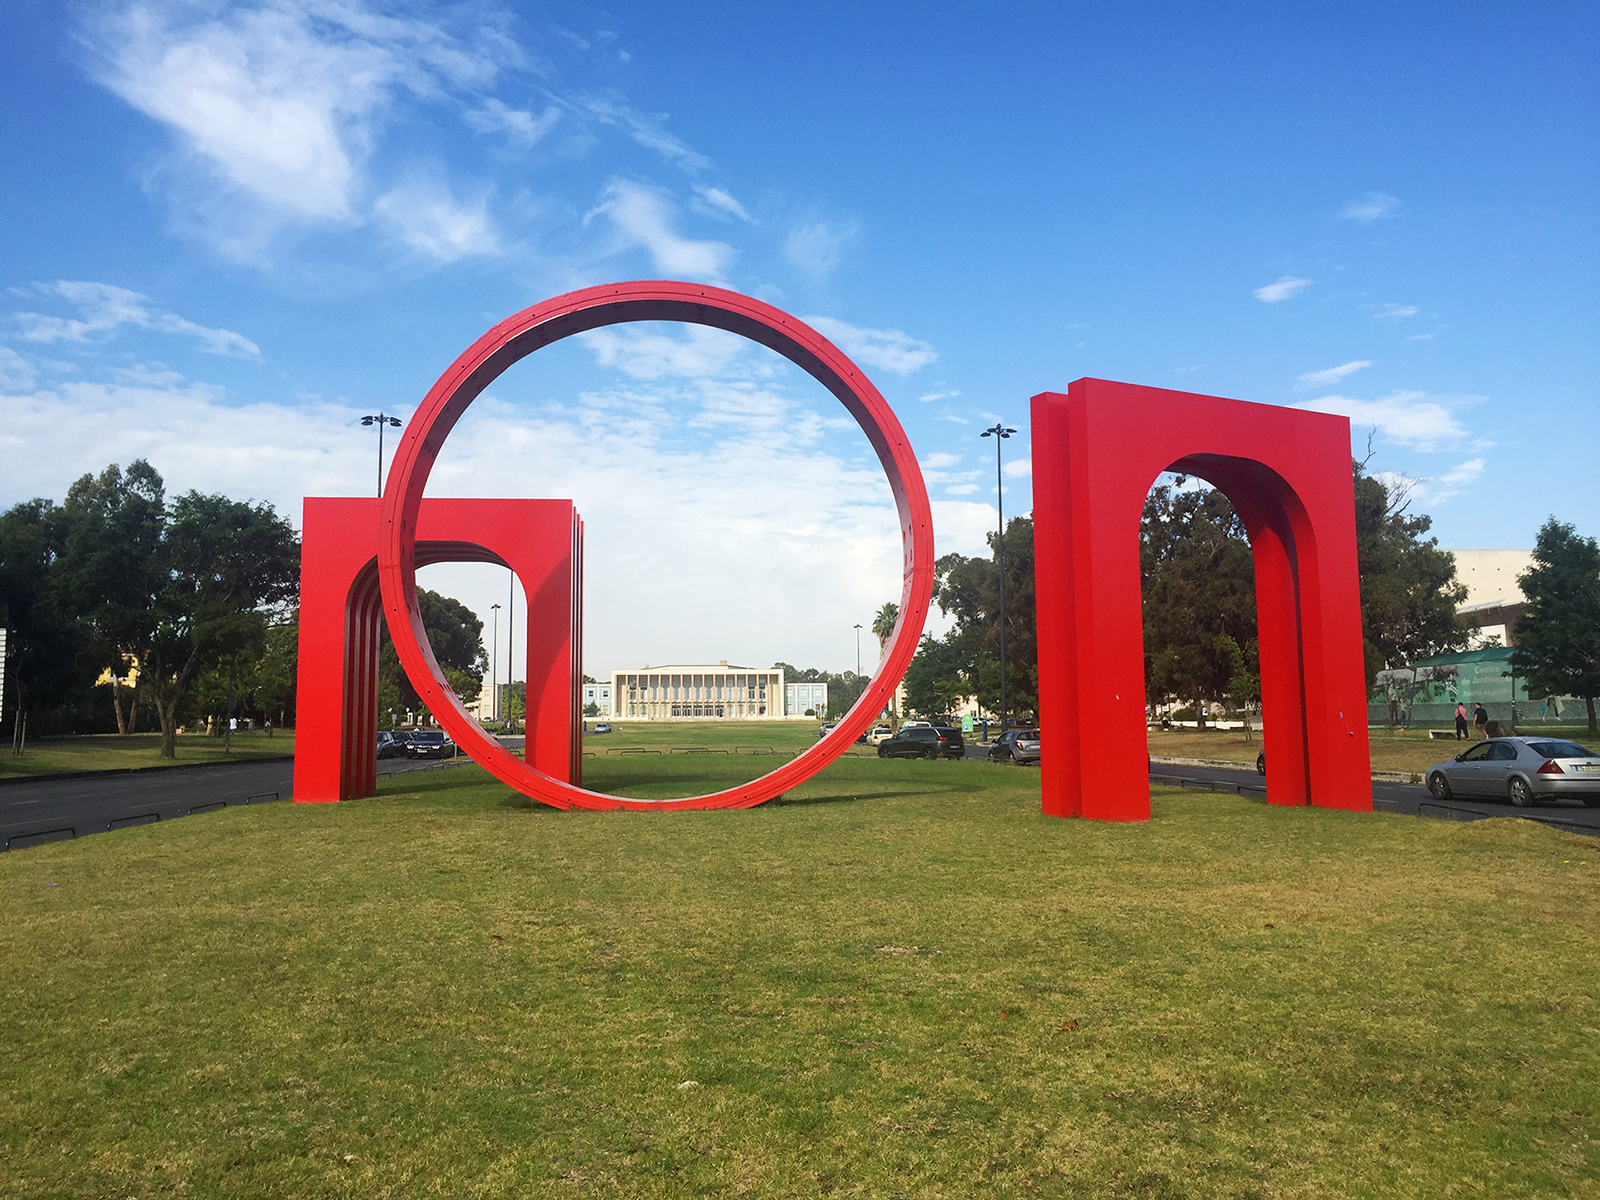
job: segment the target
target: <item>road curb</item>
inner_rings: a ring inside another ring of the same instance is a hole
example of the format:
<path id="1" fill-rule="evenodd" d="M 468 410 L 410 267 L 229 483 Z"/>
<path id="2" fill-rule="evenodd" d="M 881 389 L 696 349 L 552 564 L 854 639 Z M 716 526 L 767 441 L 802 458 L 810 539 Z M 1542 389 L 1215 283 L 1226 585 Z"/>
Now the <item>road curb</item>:
<path id="1" fill-rule="evenodd" d="M 1254 764 L 1247 761 L 1155 756 L 1149 758 L 1154 764 L 1191 766 L 1246 771 L 1255 771 Z M 1372 780 L 1378 782 L 1409 784 L 1421 784 L 1423 780 L 1422 773 L 1376 771 L 1371 773 Z"/>

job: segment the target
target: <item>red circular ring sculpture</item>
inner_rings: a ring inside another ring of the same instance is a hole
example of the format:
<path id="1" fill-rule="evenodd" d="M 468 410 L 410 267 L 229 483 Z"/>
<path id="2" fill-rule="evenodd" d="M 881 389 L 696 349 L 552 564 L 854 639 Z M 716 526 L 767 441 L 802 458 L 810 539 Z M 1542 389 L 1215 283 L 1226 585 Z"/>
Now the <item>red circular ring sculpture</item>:
<path id="1" fill-rule="evenodd" d="M 778 796 L 819 772 L 852 745 L 882 711 L 916 650 L 930 606 L 934 563 L 931 510 L 924 482 L 906 435 L 884 398 L 853 362 L 820 333 L 771 305 L 728 290 L 674 281 L 633 281 L 588 288 L 562 295 L 517 313 L 486 332 L 444 372 L 416 411 L 395 453 L 382 502 L 378 562 L 386 620 L 401 663 L 423 702 L 473 760 L 520 793 L 556 808 L 663 810 L 753 807 Z M 548 344 L 595 328 L 636 321 L 677 321 L 724 329 L 769 347 L 808 372 L 846 406 L 868 437 L 886 471 L 896 503 L 903 539 L 903 584 L 899 616 L 880 664 L 858 702 L 830 733 L 785 765 L 748 783 L 709 795 L 663 800 L 641 800 L 596 793 L 556 779 L 515 756 L 486 734 L 447 685 L 427 638 L 417 602 L 415 571 L 416 524 L 429 473 L 447 436 L 473 400 L 514 363 Z"/>

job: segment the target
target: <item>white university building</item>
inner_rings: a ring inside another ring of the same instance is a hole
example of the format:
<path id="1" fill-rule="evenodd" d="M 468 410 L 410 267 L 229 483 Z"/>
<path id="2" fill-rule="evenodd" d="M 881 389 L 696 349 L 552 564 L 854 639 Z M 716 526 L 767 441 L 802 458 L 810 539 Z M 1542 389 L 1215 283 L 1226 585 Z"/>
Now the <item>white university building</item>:
<path id="1" fill-rule="evenodd" d="M 622 720 L 702 720 L 706 719 L 763 720 L 804 719 L 808 710 L 820 716 L 827 709 L 827 684 L 786 682 L 782 669 L 731 665 L 725 660 L 715 664 L 669 664 L 611 673 L 609 715 Z"/>

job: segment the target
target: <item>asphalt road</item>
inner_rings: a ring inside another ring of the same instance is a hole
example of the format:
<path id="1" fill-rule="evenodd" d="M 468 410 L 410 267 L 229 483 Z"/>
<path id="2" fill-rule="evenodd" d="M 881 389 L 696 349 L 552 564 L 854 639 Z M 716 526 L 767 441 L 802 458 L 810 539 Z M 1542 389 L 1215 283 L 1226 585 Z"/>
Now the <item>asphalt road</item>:
<path id="1" fill-rule="evenodd" d="M 9 849 L 200 814 L 227 806 L 288 800 L 292 791 L 293 761 L 282 760 L 91 774 L 76 777 L 10 782 L 0 785 L 0 846 Z M 378 762 L 379 775 L 439 767 L 437 762 L 392 759 Z"/>
<path id="2" fill-rule="evenodd" d="M 214 811 L 226 806 L 287 800 L 292 790 L 293 762 L 284 760 L 91 775 L 0 784 L 0 843 L 6 850 Z M 1374 782 L 1374 807 L 1380 811 L 1455 820 L 1515 817 L 1534 820 L 1579 833 L 1600 837 L 1600 812 L 1575 801 L 1557 801 L 1522 810 L 1494 802 L 1463 800 L 1436 802 L 1422 786 Z M 1149 775 L 1153 783 L 1265 797 L 1264 779 L 1253 771 L 1156 764 Z M 378 762 L 379 775 L 438 768 L 440 763 L 393 759 Z M 988 747 L 974 743 L 967 746 L 967 758 L 985 758 Z M 996 763 L 995 770 L 1036 770 Z"/>

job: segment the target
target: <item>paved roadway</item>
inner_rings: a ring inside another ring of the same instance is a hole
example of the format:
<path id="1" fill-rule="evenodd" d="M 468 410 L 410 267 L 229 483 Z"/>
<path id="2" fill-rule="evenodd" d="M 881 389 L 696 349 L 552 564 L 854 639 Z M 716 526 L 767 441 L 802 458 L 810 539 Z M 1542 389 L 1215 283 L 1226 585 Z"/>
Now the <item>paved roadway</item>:
<path id="1" fill-rule="evenodd" d="M 293 761 L 288 759 L 94 774 L 71 777 L 0 783 L 0 847 L 10 849 L 212 811 L 225 806 L 288 800 L 292 791 Z M 439 762 L 393 759 L 378 762 L 379 775 L 439 767 Z"/>
<path id="2" fill-rule="evenodd" d="M 292 760 L 282 760 L 90 775 L 0 784 L 0 846 L 10 849 L 212 811 L 225 806 L 286 800 L 292 789 Z M 1550 802 L 1525 810 L 1494 802 L 1461 800 L 1439 803 L 1420 785 L 1374 782 L 1374 806 L 1381 811 L 1459 820 L 1507 817 L 1529 818 L 1577 833 L 1600 836 L 1600 809 L 1590 809 L 1575 801 Z M 1264 780 L 1252 770 L 1154 764 L 1150 776 L 1152 783 L 1265 796 Z M 378 762 L 380 775 L 439 768 L 440 763 L 397 759 Z M 967 757 L 985 758 L 988 747 L 974 743 L 967 746 Z M 996 770 L 1031 770 L 1001 763 Z"/>

